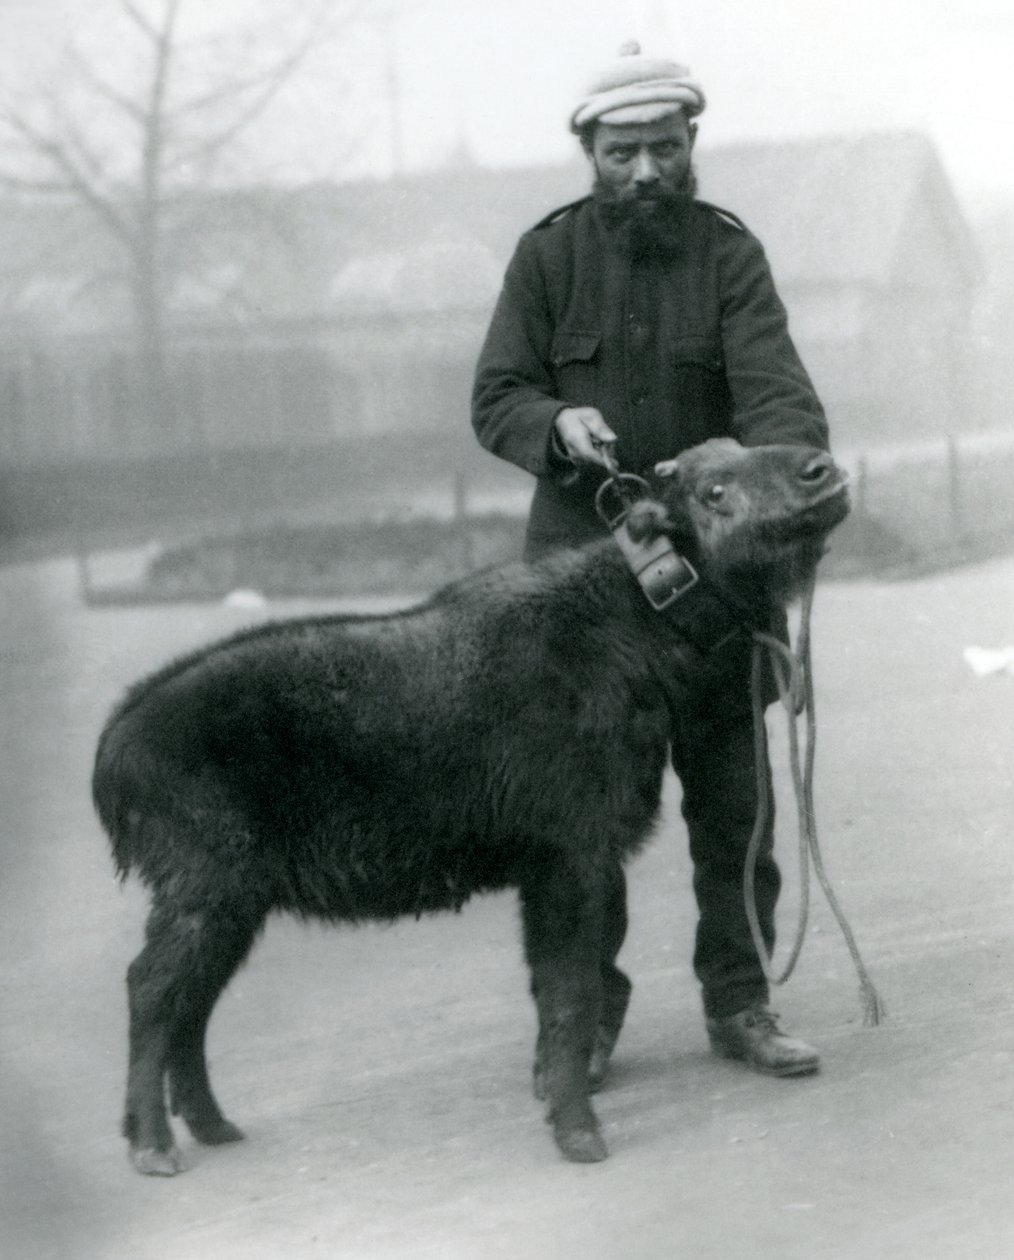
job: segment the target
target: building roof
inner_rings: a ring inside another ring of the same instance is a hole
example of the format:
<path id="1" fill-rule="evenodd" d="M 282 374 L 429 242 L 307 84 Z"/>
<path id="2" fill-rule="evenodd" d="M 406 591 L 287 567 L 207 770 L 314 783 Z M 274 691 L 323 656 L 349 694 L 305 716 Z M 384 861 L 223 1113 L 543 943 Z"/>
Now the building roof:
<path id="1" fill-rule="evenodd" d="M 490 305 L 519 234 L 553 208 L 586 194 L 588 166 L 578 152 L 573 163 L 496 171 L 468 165 L 394 179 L 287 189 L 243 189 L 178 198 L 164 216 L 180 230 L 168 241 L 169 305 L 174 318 L 187 322 L 251 323 L 323 315 L 354 304 L 401 314 Z M 881 285 L 910 283 L 925 287 L 969 286 L 978 276 L 973 239 L 931 142 L 917 134 L 885 133 L 708 148 L 704 136 L 697 151 L 701 196 L 734 211 L 761 237 L 780 285 Z M 37 201 L 0 207 L 0 318 L 40 320 L 39 303 L 52 293 L 51 318 L 70 328 L 101 318 L 104 299 L 109 322 L 122 322 L 125 307 L 109 287 L 62 282 L 82 279 L 98 257 L 106 278 L 116 273 L 115 250 L 82 206 Z M 88 310 L 74 304 L 74 294 L 88 290 Z"/>
<path id="2" fill-rule="evenodd" d="M 908 244 L 915 233 L 939 240 L 947 253 L 932 260 L 941 282 L 973 284 L 981 270 L 972 236 L 931 141 L 916 133 L 896 132 L 800 140 L 788 143 L 736 145 L 703 152 L 698 162 L 702 197 L 734 210 L 762 240 L 780 284 L 824 282 L 883 285 L 905 281 L 898 268 L 912 255 Z"/>
<path id="3" fill-rule="evenodd" d="M 898 271 L 911 261 L 910 241 L 916 234 L 943 252 L 932 259 L 936 272 L 925 277 L 930 287 L 974 283 L 980 268 L 972 235 L 931 141 L 915 133 L 885 132 L 846 137 L 817 137 L 788 142 L 759 142 L 709 148 L 702 141 L 697 160 L 701 196 L 735 212 L 761 238 L 781 284 L 833 283 L 888 284 L 906 279 Z M 579 156 L 574 162 L 545 167 L 486 170 L 473 167 L 433 172 L 393 181 L 321 188 L 296 194 L 306 214 L 325 218 L 342 236 L 333 247 L 363 255 L 412 248 L 422 225 L 448 240 L 457 234 L 484 245 L 505 265 L 520 233 L 554 208 L 585 195 L 589 181 L 587 165 Z"/>

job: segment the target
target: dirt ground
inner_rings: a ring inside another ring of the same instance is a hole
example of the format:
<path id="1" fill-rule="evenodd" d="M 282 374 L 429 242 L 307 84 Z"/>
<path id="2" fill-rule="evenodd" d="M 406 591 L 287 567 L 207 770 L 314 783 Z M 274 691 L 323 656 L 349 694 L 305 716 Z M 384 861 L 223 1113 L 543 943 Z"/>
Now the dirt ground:
<path id="1" fill-rule="evenodd" d="M 143 1179 L 130 1170 L 118 1132 L 126 1045 L 124 969 L 139 947 L 146 904 L 138 887 L 117 885 L 87 791 L 95 737 L 107 708 L 130 680 L 184 648 L 249 621 L 254 614 L 214 605 L 84 610 L 69 565 L 57 563 L 0 570 L 0 958 L 0 1256 L 14 1260 L 300 1260 L 309 1257 L 415 1260 L 738 1260 L 739 1256 L 792 1260 L 1004 1260 L 1014 1254 L 1014 1041 L 1010 976 L 1014 973 L 1014 676 L 975 677 L 961 649 L 1014 643 L 1014 558 L 919 581 L 828 583 L 819 592 L 814 626 L 820 727 L 817 800 L 826 863 L 890 1013 L 884 1026 L 863 1028 L 851 959 L 818 889 L 801 966 L 775 1003 L 790 1026 L 822 1047 L 823 1072 L 797 1082 L 762 1078 L 709 1056 L 689 961 L 694 921 L 677 784 L 668 785 L 666 820 L 650 850 L 631 867 L 632 928 L 621 959 L 636 989 L 610 1083 L 597 1102 L 612 1158 L 596 1166 L 560 1161 L 528 1087 L 534 1023 L 521 960 L 515 901 L 508 895 L 473 901 L 460 915 L 341 932 L 276 920 L 220 1004 L 211 1031 L 211 1066 L 220 1100 L 249 1140 L 221 1150 L 198 1148 L 181 1132 L 190 1170 L 175 1179 Z M 786 937 L 792 922 L 795 842 L 787 806 L 779 845 L 789 885 L 780 919 Z M 307 606 L 272 605 L 272 617 Z"/>

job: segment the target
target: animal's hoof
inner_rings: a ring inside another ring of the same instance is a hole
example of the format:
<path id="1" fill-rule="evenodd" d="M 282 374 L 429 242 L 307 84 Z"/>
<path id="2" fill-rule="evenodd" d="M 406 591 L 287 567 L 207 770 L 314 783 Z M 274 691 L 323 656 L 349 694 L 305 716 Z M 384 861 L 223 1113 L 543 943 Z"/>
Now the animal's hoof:
<path id="1" fill-rule="evenodd" d="M 575 1129 L 563 1131 L 557 1129 L 555 1133 L 556 1142 L 563 1156 L 570 1162 L 587 1163 L 599 1162 L 608 1158 L 608 1149 L 598 1129 Z"/>
<path id="2" fill-rule="evenodd" d="M 156 1176 L 173 1176 L 183 1171 L 185 1167 L 181 1154 L 177 1147 L 173 1146 L 164 1151 L 153 1148 L 131 1148 L 130 1153 L 131 1162 L 135 1170 L 143 1175 Z"/>
<path id="3" fill-rule="evenodd" d="M 205 1145 L 220 1145 L 245 1140 L 245 1134 L 236 1126 L 226 1119 L 222 1118 L 214 1121 L 196 1123 L 189 1125 L 195 1139 Z"/>

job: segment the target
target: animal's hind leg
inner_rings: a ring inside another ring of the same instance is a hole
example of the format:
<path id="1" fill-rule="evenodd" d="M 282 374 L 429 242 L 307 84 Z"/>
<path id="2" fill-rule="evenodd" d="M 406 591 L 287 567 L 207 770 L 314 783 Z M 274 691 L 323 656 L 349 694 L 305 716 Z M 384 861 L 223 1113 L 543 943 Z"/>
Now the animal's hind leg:
<path id="1" fill-rule="evenodd" d="M 244 1136 L 241 1130 L 224 1117 L 211 1089 L 205 1055 L 205 1040 L 208 1023 L 216 1001 L 249 951 L 256 929 L 247 923 L 224 917 L 219 912 L 203 931 L 204 943 L 199 953 L 194 971 L 188 978 L 188 991 L 179 1005 L 179 1012 L 170 1037 L 167 1063 L 172 1114 L 181 1116 L 196 1140 L 211 1145 L 241 1140 Z"/>
<path id="2" fill-rule="evenodd" d="M 187 1120 L 193 1113 L 210 1120 L 211 1108 L 221 1117 L 208 1088 L 203 1059 L 203 1033 L 215 998 L 248 949 L 255 930 L 254 926 L 238 932 L 244 943 L 239 947 L 236 926 L 214 906 L 188 910 L 163 902 L 154 906 L 146 927 L 146 945 L 127 970 L 130 1025 L 127 1094 L 123 1131 L 129 1142 L 132 1162 L 140 1173 L 170 1176 L 183 1168 L 165 1109 L 165 1076 L 171 1065 L 183 1088 L 179 1094 L 187 1099 L 187 1106 L 179 1108 Z M 199 1050 L 194 1048 L 193 1030 L 200 1030 Z M 209 982 L 209 976 L 218 976 L 217 987 Z M 223 940 L 232 947 L 223 950 Z M 222 923 L 229 925 L 223 935 Z"/>
<path id="3" fill-rule="evenodd" d="M 532 872 L 522 891 L 526 949 L 539 1021 L 539 1053 L 548 1115 L 558 1147 L 567 1159 L 581 1163 L 602 1160 L 608 1155 L 589 1097 L 588 1070 L 601 1003 L 600 937 L 602 909 L 600 888 L 583 889 L 581 875 L 562 860 L 555 860 Z"/>
<path id="4" fill-rule="evenodd" d="M 170 912 L 154 908 L 146 924 L 146 944 L 127 969 L 129 1020 L 129 1062 L 123 1132 L 129 1143 L 131 1159 L 137 1171 L 155 1175 L 172 1175 L 182 1168 L 179 1154 L 175 1146 L 165 1107 L 164 1080 L 175 998 L 179 985 L 179 960 L 186 935 Z"/>

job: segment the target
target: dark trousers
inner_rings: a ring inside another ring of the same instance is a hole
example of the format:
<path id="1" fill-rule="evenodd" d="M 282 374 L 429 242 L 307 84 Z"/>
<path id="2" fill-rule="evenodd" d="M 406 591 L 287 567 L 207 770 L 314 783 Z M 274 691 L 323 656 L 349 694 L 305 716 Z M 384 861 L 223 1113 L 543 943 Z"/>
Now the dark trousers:
<path id="1" fill-rule="evenodd" d="M 752 718 L 748 705 L 731 701 L 726 707 L 719 701 L 707 712 L 698 712 L 676 720 L 672 738 L 672 761 L 683 788 L 682 812 L 689 831 L 690 852 L 694 867 L 693 883 L 699 912 L 693 968 L 701 984 L 705 1014 L 711 1018 L 733 1014 L 757 1000 L 768 1001 L 768 986 L 753 942 L 744 904 L 743 875 L 746 854 L 754 827 L 757 795 Z M 773 824 L 769 819 L 755 865 L 755 898 L 761 930 L 769 951 L 773 948 L 775 911 L 781 880 L 773 855 Z"/>

